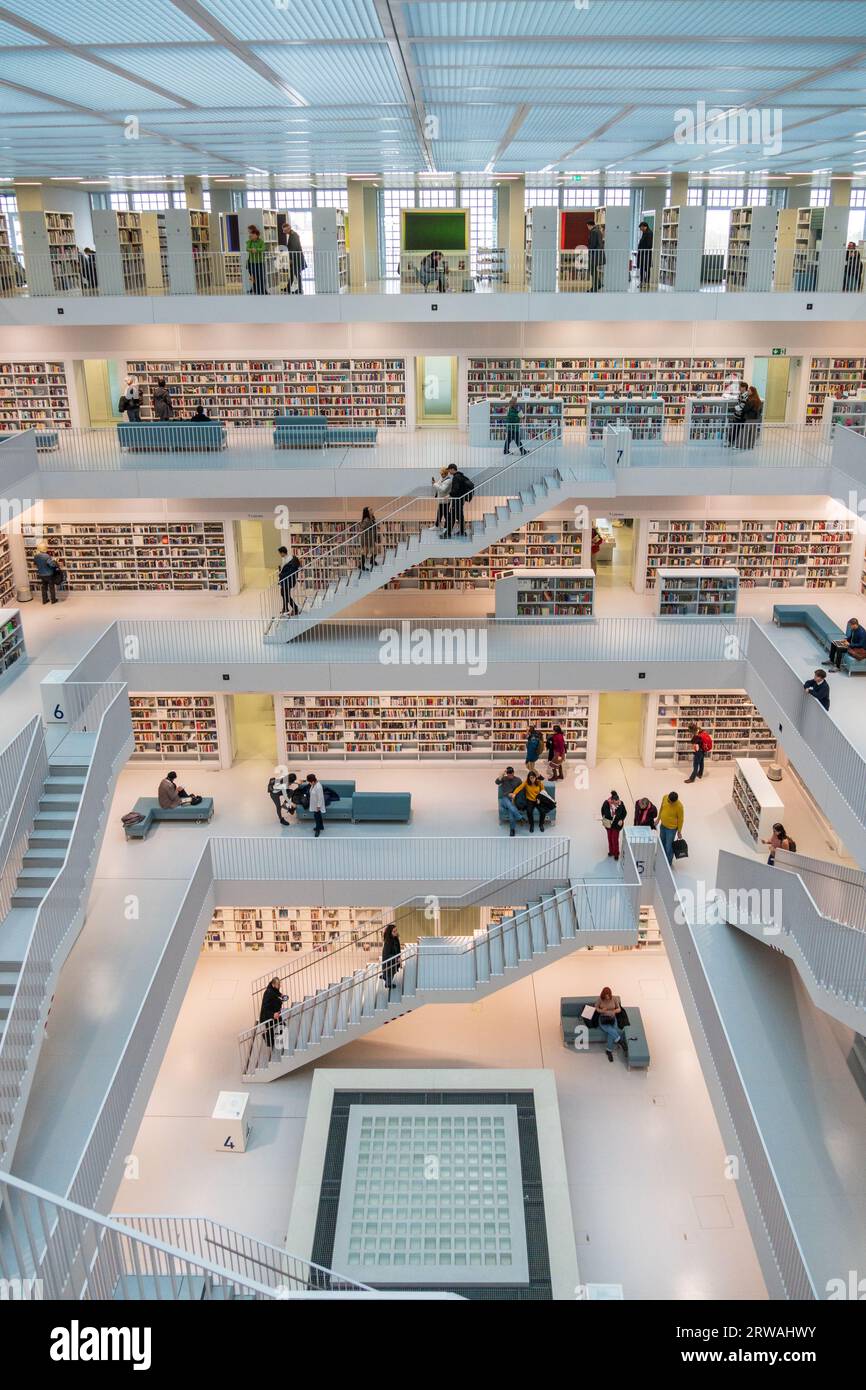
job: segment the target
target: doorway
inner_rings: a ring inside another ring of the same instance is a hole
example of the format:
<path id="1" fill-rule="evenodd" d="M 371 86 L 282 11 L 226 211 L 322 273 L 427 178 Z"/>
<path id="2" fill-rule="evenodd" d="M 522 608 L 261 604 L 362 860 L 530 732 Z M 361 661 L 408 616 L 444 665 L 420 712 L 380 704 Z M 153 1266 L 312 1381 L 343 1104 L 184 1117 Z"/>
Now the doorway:
<path id="1" fill-rule="evenodd" d="M 453 356 L 419 356 L 416 360 L 416 423 L 418 427 L 437 428 L 454 428 L 457 423 L 457 358 Z"/>
<path id="2" fill-rule="evenodd" d="M 116 410 L 117 402 L 122 394 L 125 381 L 118 362 L 101 359 L 86 359 L 77 364 L 78 397 L 82 407 L 83 421 L 92 428 L 111 428 L 123 418 Z"/>
<path id="3" fill-rule="evenodd" d="M 597 757 L 599 761 L 608 758 L 629 758 L 640 759 L 642 712 L 642 697 L 641 693 L 619 692 L 601 692 L 599 700 L 599 716 Z"/>
<path id="4" fill-rule="evenodd" d="M 613 521 L 606 517 L 596 517 L 592 524 L 595 537 L 601 536 L 602 543 L 593 558 L 597 588 L 631 587 L 634 550 L 634 520 L 619 518 Z"/>
<path id="5" fill-rule="evenodd" d="M 277 756 L 275 704 L 272 695 L 259 693 L 243 694 L 235 693 L 231 698 L 236 762 L 264 759 L 271 765 L 276 766 Z"/>
<path id="6" fill-rule="evenodd" d="M 786 356 L 755 357 L 752 372 L 752 382 L 764 402 L 762 420 L 764 424 L 784 424 L 786 420 L 790 390 L 790 375 L 791 359 Z"/>
<path id="7" fill-rule="evenodd" d="M 257 519 L 238 521 L 236 540 L 242 589 L 265 589 L 274 583 L 279 559 L 277 551 L 281 543 L 280 532 L 273 526 Z"/>

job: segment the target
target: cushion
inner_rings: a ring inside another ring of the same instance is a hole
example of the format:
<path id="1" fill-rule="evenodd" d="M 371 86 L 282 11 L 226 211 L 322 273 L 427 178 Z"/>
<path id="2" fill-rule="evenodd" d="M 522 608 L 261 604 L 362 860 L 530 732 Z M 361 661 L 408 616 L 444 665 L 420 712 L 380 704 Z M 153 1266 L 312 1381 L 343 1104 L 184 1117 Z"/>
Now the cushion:
<path id="1" fill-rule="evenodd" d="M 226 445 L 226 429 L 218 420 L 197 424 L 190 421 L 164 421 L 120 423 L 117 427 L 118 441 L 121 447 L 148 452 L 164 451 L 193 452 L 222 450 Z"/>

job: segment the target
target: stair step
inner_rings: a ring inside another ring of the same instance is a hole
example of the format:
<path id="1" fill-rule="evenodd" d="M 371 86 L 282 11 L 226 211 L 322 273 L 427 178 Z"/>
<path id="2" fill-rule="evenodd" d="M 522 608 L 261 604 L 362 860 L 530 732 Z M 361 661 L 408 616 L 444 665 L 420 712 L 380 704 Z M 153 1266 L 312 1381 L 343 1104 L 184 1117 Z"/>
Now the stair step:
<path id="1" fill-rule="evenodd" d="M 37 848 L 28 848 L 23 857 L 23 868 L 52 867 L 57 872 L 63 864 L 66 852 L 65 848 L 35 847 Z"/>
<path id="2" fill-rule="evenodd" d="M 49 774 L 44 783 L 44 788 L 46 792 L 58 794 L 63 793 L 74 793 L 82 791 L 86 780 L 86 769 L 81 769 L 80 776 L 75 776 L 71 774 L 57 775 Z"/>
<path id="3" fill-rule="evenodd" d="M 18 976 L 16 971 L 0 971 L 0 1006 L 2 1006 L 3 1000 L 14 993 Z"/>
<path id="4" fill-rule="evenodd" d="M 48 768 L 49 776 L 54 776 L 74 778 L 85 778 L 88 770 L 88 766 L 77 763 L 70 763 L 56 762 L 50 761 Z"/>
<path id="5" fill-rule="evenodd" d="M 556 946 L 561 943 L 562 937 L 559 922 L 556 895 L 551 892 L 542 894 L 541 899 L 546 937 L 549 946 Z"/>
<path id="6" fill-rule="evenodd" d="M 21 888 L 36 887 L 48 888 L 56 877 L 56 872 L 52 872 L 51 868 L 30 866 L 22 868 L 17 878 L 17 886 Z"/>
<path id="7" fill-rule="evenodd" d="M 33 830 L 30 835 L 29 844 L 31 848 L 44 847 L 60 848 L 64 853 L 69 842 L 69 831 L 65 829 L 42 828 Z"/>
<path id="8" fill-rule="evenodd" d="M 45 895 L 47 888 L 29 888 L 27 889 L 16 889 L 11 896 L 10 901 L 12 907 L 30 908 L 38 907 Z"/>
<path id="9" fill-rule="evenodd" d="M 39 808 L 46 811 L 57 811 L 61 810 L 74 812 L 80 804 L 80 797 L 66 794 L 43 794 L 39 801 Z"/>
<path id="10" fill-rule="evenodd" d="M 71 831 L 75 821 L 75 812 L 67 810 L 56 809 L 40 809 L 34 819 L 34 826 L 40 830 L 45 829 L 62 829 L 66 827 Z"/>
<path id="11" fill-rule="evenodd" d="M 528 913 L 530 936 L 533 955 L 545 954 L 547 948 L 547 944 L 543 906 L 539 900 L 529 904 Z"/>

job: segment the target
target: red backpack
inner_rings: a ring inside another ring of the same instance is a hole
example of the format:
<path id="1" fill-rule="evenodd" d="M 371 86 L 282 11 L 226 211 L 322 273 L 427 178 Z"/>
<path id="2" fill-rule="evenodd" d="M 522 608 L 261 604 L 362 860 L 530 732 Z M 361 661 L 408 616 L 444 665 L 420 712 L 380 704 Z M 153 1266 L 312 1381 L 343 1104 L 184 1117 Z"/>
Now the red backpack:
<path id="1" fill-rule="evenodd" d="M 711 753 L 713 746 L 713 741 L 712 737 L 707 731 L 701 730 L 697 736 L 701 741 L 705 753 Z"/>

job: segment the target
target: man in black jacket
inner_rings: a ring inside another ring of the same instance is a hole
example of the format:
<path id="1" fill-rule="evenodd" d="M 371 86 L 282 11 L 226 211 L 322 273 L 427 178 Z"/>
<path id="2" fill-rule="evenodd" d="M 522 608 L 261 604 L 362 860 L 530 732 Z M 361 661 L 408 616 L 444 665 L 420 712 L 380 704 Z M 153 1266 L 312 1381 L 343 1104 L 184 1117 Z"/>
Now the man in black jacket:
<path id="1" fill-rule="evenodd" d="M 269 983 L 264 992 L 260 1012 L 259 1022 L 266 1025 L 264 1035 L 267 1045 L 272 1051 L 274 1044 L 275 1023 L 279 1019 L 283 1003 L 283 998 L 280 987 L 280 981 L 278 977 L 274 977 Z"/>
<path id="2" fill-rule="evenodd" d="M 278 550 L 281 566 L 278 578 L 282 602 L 281 614 L 287 614 L 290 610 L 294 617 L 299 614 L 299 609 L 292 596 L 292 591 L 297 583 L 297 575 L 302 565 L 296 556 L 289 557 L 288 550 L 285 546 L 280 546 Z"/>
<path id="3" fill-rule="evenodd" d="M 456 467 L 453 463 L 447 468 L 452 480 L 449 496 L 451 503 L 446 521 L 446 535 L 450 538 L 454 522 L 458 523 L 460 536 L 466 537 L 464 508 L 466 503 L 471 500 L 474 494 L 474 486 L 470 479 Z"/>
<path id="4" fill-rule="evenodd" d="M 588 223 L 589 230 L 588 237 L 588 253 L 591 289 L 593 292 L 601 289 L 603 284 L 604 254 L 604 242 L 601 230 L 593 220 Z"/>
<path id="5" fill-rule="evenodd" d="M 288 282 L 289 292 L 303 294 L 302 273 L 307 264 L 298 232 L 293 229 L 287 217 L 284 227 L 285 242 L 289 255 L 289 278 Z"/>
<path id="6" fill-rule="evenodd" d="M 829 712 L 830 704 L 830 689 L 826 677 L 826 671 L 818 668 L 814 673 L 814 679 L 807 680 L 804 684 L 804 689 L 820 703 L 825 710 Z"/>

